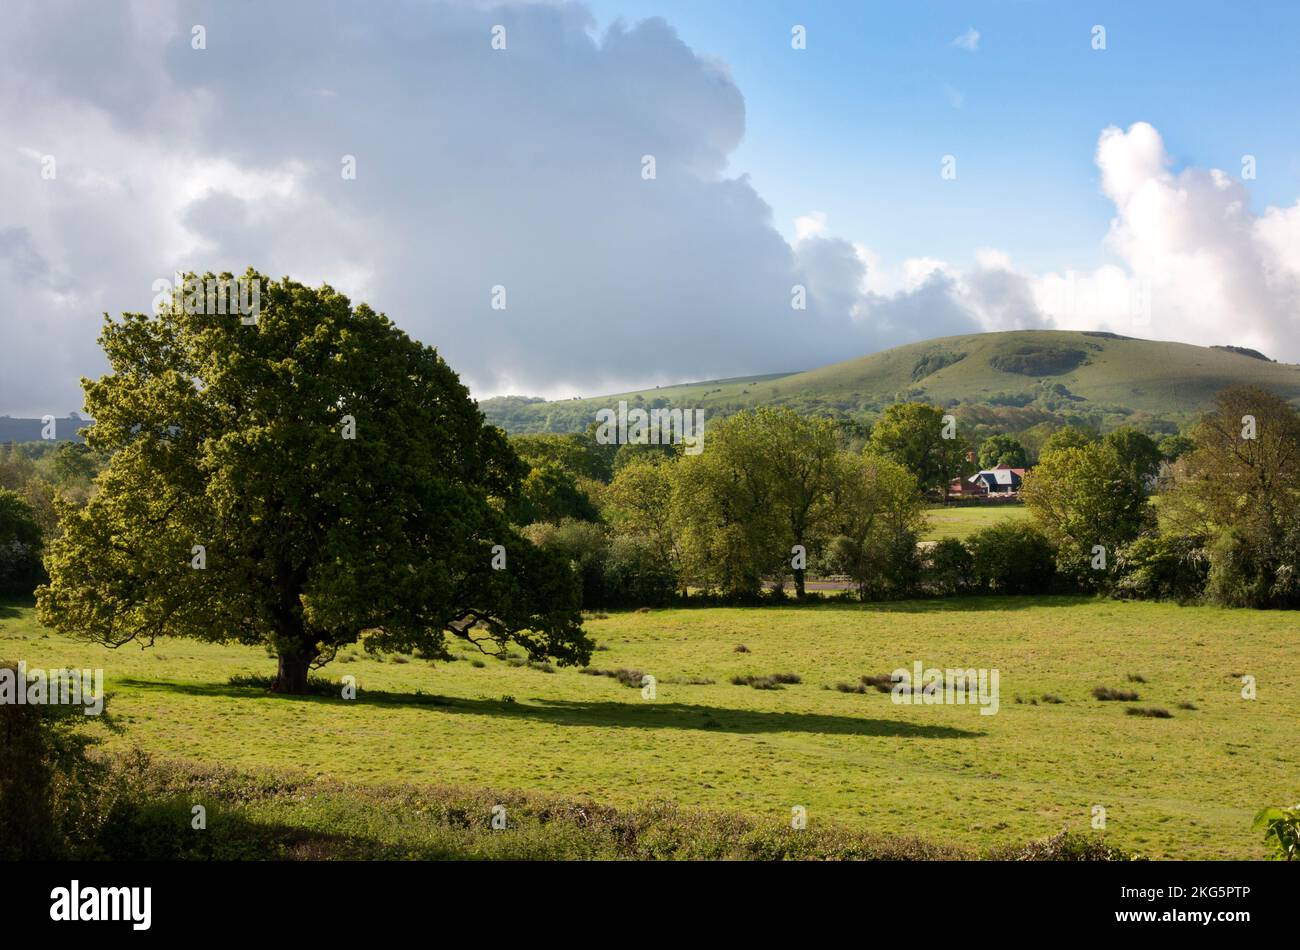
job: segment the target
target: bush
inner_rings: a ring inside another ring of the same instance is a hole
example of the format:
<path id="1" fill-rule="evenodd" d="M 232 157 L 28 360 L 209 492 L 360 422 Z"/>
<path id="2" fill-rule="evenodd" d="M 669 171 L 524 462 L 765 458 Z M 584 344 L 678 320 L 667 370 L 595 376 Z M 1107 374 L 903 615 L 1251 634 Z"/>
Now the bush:
<path id="1" fill-rule="evenodd" d="M 1210 567 L 1210 559 L 1201 536 L 1145 535 L 1119 549 L 1116 555 L 1116 569 L 1120 576 L 1114 587 L 1114 596 L 1121 598 L 1144 599 L 1165 599 L 1188 603 L 1201 597 L 1205 589 Z"/>
<path id="2" fill-rule="evenodd" d="M 86 731 L 87 719 L 81 706 L 0 703 L 0 860 L 67 860 L 99 857 L 94 842 L 114 799 L 107 768 L 87 756 L 95 738 Z M 0 665 L 17 675 L 17 664 L 7 663 Z"/>
<path id="3" fill-rule="evenodd" d="M 989 853 L 988 858 L 996 860 L 1039 861 L 1134 861 L 1134 855 L 1119 848 L 1109 846 L 1099 837 L 1064 830 L 1051 838 L 1018 847 L 999 849 Z"/>
<path id="4" fill-rule="evenodd" d="M 948 596 L 968 591 L 975 582 L 973 557 L 968 549 L 960 540 L 953 538 L 945 538 L 935 543 L 930 552 L 925 576 L 928 586 L 936 593 L 943 596 Z"/>
<path id="5" fill-rule="evenodd" d="M 975 585 L 981 589 L 1004 594 L 1034 594 L 1048 592 L 1052 587 L 1056 572 L 1055 551 L 1053 545 L 1041 531 L 1029 524 L 1008 522 L 991 526 L 972 535 L 967 542 L 971 557 Z"/>

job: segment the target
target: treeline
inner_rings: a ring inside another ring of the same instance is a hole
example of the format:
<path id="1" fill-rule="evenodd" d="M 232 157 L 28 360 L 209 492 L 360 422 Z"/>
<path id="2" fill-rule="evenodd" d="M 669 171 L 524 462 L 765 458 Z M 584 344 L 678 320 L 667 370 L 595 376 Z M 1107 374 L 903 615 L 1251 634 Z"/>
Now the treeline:
<path id="1" fill-rule="evenodd" d="M 662 446 L 600 446 L 588 435 L 527 435 L 511 442 L 533 469 L 512 514 L 536 543 L 566 555 L 581 575 L 586 607 L 654 606 L 690 598 L 743 602 L 805 597 L 808 577 L 848 577 L 857 596 L 867 599 L 970 593 L 1104 592 L 1123 597 L 1162 598 L 1259 607 L 1300 605 L 1300 417 L 1286 402 L 1260 389 L 1227 390 L 1194 431 L 1157 441 L 1125 427 L 1103 436 L 1082 428 L 1059 428 L 1039 447 L 1039 464 L 1027 473 L 1021 493 L 1034 521 L 996 525 L 967 539 L 921 544 L 927 499 L 941 496 L 951 479 L 965 476 L 978 464 L 1026 464 L 1026 450 L 1013 438 L 994 435 L 974 450 L 938 408 L 911 402 L 887 408 L 865 439 L 861 431 L 782 408 L 747 409 L 708 427 L 702 454 L 692 456 Z"/>
<path id="2" fill-rule="evenodd" d="M 1010 435 L 992 435 L 973 446 L 943 409 L 917 402 L 889 406 L 869 429 L 833 417 L 807 417 L 785 407 L 741 411 L 708 425 L 701 454 L 687 455 L 677 446 L 597 444 L 594 423 L 585 434 L 531 434 L 509 439 L 527 473 L 517 490 L 495 502 L 529 540 L 564 557 L 578 574 L 586 608 L 663 606 L 686 599 L 743 603 L 806 597 L 808 578 L 842 577 L 863 600 L 985 592 L 1014 594 L 1074 591 L 1253 607 L 1300 607 L 1300 414 L 1282 399 L 1257 388 L 1237 388 L 1221 392 L 1214 408 L 1193 430 L 1156 441 L 1129 427 L 1102 435 L 1084 428 L 1060 427 L 1041 442 L 1020 491 L 1033 522 L 999 524 L 963 540 L 922 543 L 928 503 L 943 497 L 951 480 L 994 465 L 1027 466 L 1032 453 Z M 44 579 L 41 551 L 59 533 L 60 513 L 87 502 L 104 461 L 81 443 L 0 445 L 0 595 L 27 595 Z"/>
<path id="3" fill-rule="evenodd" d="M 36 442 L 0 444 L 0 596 L 27 596 L 45 579 L 41 557 L 46 543 L 59 534 L 60 506 L 85 504 L 93 489 L 93 481 L 103 463 L 84 443 L 40 441 Z"/>

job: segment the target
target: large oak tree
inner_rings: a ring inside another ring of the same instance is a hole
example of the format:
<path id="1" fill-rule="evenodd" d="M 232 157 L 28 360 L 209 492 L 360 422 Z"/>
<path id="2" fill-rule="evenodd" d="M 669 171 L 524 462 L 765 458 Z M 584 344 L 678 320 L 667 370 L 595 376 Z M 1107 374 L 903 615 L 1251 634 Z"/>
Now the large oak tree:
<path id="1" fill-rule="evenodd" d="M 51 580 L 37 595 L 42 622 L 115 646 L 169 636 L 269 645 L 279 658 L 276 691 L 303 692 L 310 667 L 329 661 L 340 646 L 363 639 L 368 649 L 411 651 L 432 659 L 447 657 L 447 633 L 498 653 L 512 640 L 534 657 L 551 656 L 563 664 L 586 663 L 592 649 L 581 628 L 578 588 L 569 565 L 529 544 L 502 514 L 526 471 L 499 430 L 487 426 L 467 390 L 434 349 L 416 342 L 366 305 L 355 306 L 328 285 L 312 289 L 287 279 L 273 282 L 251 271 L 242 279 L 260 281 L 260 309 L 255 321 L 222 313 L 191 313 L 180 295 L 154 315 L 132 313 L 106 323 L 100 339 L 112 371 L 97 381 L 83 381 L 87 410 L 95 421 L 86 434 L 89 445 L 110 459 L 87 506 L 65 513 L 64 531 L 46 558 Z"/>

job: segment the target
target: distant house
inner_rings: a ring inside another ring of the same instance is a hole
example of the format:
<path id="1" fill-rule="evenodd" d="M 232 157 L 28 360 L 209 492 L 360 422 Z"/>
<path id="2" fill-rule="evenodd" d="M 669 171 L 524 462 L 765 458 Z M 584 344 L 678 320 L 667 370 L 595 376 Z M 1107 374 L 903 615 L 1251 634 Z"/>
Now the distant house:
<path id="1" fill-rule="evenodd" d="M 991 469 L 982 470 L 966 480 L 974 489 L 970 494 L 997 495 L 1013 494 L 1018 492 L 1022 483 L 1025 469 L 1002 465 L 998 465 Z"/>

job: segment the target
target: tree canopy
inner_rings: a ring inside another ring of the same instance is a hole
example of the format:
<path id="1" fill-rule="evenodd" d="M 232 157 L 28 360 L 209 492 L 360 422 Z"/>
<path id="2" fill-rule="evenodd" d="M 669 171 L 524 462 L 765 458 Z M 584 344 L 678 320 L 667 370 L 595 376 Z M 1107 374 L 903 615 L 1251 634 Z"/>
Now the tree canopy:
<path id="1" fill-rule="evenodd" d="M 344 643 L 445 658 L 447 633 L 499 652 L 510 642 L 564 664 L 586 662 L 592 649 L 581 628 L 578 588 L 568 563 L 529 544 L 509 523 L 503 509 L 517 494 L 526 470 L 499 430 L 487 426 L 464 386 L 435 350 L 412 340 L 384 316 L 328 287 L 310 288 L 287 278 L 274 282 L 250 270 L 242 279 L 260 281 L 260 310 L 251 323 L 236 315 L 188 312 L 179 297 L 156 314 L 129 313 L 106 321 L 100 338 L 111 372 L 96 381 L 83 380 L 87 412 L 96 420 L 85 434 L 90 447 L 110 460 L 86 506 L 65 513 L 63 532 L 46 555 L 51 581 L 37 593 L 42 622 L 113 646 L 170 636 L 267 644 L 280 658 L 275 690 L 302 692 L 310 666 L 327 662 Z"/>

